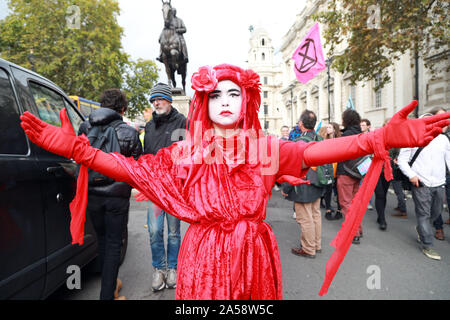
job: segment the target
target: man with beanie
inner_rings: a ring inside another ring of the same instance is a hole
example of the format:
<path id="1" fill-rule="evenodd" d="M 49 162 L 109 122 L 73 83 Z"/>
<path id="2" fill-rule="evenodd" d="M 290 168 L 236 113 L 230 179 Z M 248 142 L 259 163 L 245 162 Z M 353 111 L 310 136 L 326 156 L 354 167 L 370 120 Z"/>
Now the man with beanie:
<path id="1" fill-rule="evenodd" d="M 164 288 L 176 288 L 176 275 L 178 254 L 181 242 L 180 229 L 180 220 L 159 208 L 154 204 L 149 202 L 147 221 L 150 237 L 150 242 L 152 254 L 152 263 L 154 270 L 153 274 L 152 287 L 152 291 L 158 291 Z M 162 83 L 158 83 L 152 88 L 150 100 L 154 109 L 151 120 L 146 124 L 144 142 L 144 154 L 155 154 L 162 148 L 168 147 L 175 142 L 184 139 L 184 132 L 186 128 L 186 120 L 185 116 L 177 111 L 172 105 L 172 96 L 170 87 Z M 164 244 L 164 217 L 167 221 L 168 231 L 167 256 Z"/>

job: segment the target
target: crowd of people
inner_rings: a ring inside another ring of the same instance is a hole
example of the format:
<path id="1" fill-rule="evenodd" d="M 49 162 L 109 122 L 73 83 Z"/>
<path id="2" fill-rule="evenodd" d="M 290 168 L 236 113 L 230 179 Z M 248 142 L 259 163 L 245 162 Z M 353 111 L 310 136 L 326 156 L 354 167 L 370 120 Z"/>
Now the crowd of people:
<path id="1" fill-rule="evenodd" d="M 280 186 L 284 195 L 294 203 L 295 217 L 301 228 L 301 247 L 291 249 L 294 254 L 311 258 L 321 251 L 321 197 L 326 204 L 325 219 L 357 221 L 368 202 L 351 203 L 361 184 L 352 159 L 362 158 L 365 162 L 374 153 L 373 164 L 386 163 L 384 153 L 386 149 L 403 148 L 398 154 L 398 166 L 411 181 L 418 222 L 417 232 L 425 254 L 435 259 L 437 254 L 432 249 L 431 225 L 441 215 L 445 182 L 445 163 L 449 164 L 450 141 L 439 132 L 450 123 L 448 113 L 421 119 L 407 119 L 408 114 L 418 105 L 415 101 L 401 110 L 382 128 L 362 134 L 362 121 L 356 110 L 348 109 L 343 113 L 342 128 L 336 123 L 330 123 L 318 135 L 314 129 L 318 117 L 307 109 L 300 117 L 299 125 L 290 132 L 288 127 L 283 127 L 281 140 L 264 134 L 257 116 L 261 101 L 261 85 L 259 77 L 255 72 L 224 64 L 215 67 L 203 66 L 193 76 L 191 82 L 195 91 L 187 119 L 173 107 L 171 89 L 167 84 L 158 83 L 150 92 L 151 111 L 146 109 L 147 122 L 143 134 L 123 123 L 122 116 L 127 110 L 128 102 L 124 93 L 117 89 L 106 90 L 100 99 L 101 108 L 90 116 L 76 136 L 65 110 L 61 111 L 61 127 L 52 126 L 26 111 L 21 117 L 23 129 L 32 142 L 49 151 L 74 160 L 80 164 L 76 195 L 70 207 L 72 216 L 71 231 L 74 243 L 83 238 L 86 209 L 93 219 L 99 242 L 99 252 L 102 269 L 101 299 L 126 299 L 118 294 L 122 284 L 118 277 L 122 232 L 126 226 L 131 187 L 139 191 L 138 200 L 147 201 L 148 208 L 147 221 L 154 272 L 151 287 L 155 291 L 176 287 L 176 298 L 192 300 L 217 299 L 282 299 L 281 263 L 276 239 L 270 226 L 265 222 L 267 203 L 276 184 Z M 337 237 L 336 258 L 328 265 L 320 295 L 325 294 L 346 252 L 354 231 L 344 225 Z M 88 138 L 97 126 L 114 128 L 120 151 L 111 152 L 91 146 Z M 382 181 L 375 201 L 381 229 L 387 230 L 384 215 L 386 182 Z M 92 187 L 90 179 L 92 171 L 112 179 L 111 183 Z M 424 147 L 415 163 L 407 169 L 409 155 L 415 152 L 417 146 Z M 180 219 L 190 223 L 182 242 L 180 235 Z M 352 243 L 358 243 L 364 234 L 360 224 Z M 406 216 L 406 208 L 399 202 L 399 216 Z M 164 226 L 168 225 L 168 242 L 164 245 Z M 336 212 L 331 205 L 334 192 L 337 202 Z M 376 168 L 365 175 L 372 178 Z M 439 165 L 439 171 L 428 172 Z"/>
<path id="2" fill-rule="evenodd" d="M 440 240 L 445 240 L 443 224 L 450 224 L 450 218 L 444 221 L 443 217 L 450 202 L 450 131 L 445 128 L 441 134 L 433 139 L 429 146 L 418 148 L 393 148 L 389 149 L 390 162 L 394 179 L 387 181 L 384 172 L 384 166 L 377 183 L 373 195 L 379 230 L 387 231 L 387 224 L 385 214 L 388 190 L 391 185 L 396 196 L 397 204 L 390 216 L 395 218 L 408 219 L 406 202 L 407 198 L 406 194 L 412 194 L 415 209 L 417 238 L 425 255 L 431 259 L 440 260 L 441 256 L 433 247 L 433 238 Z M 288 200 L 294 202 L 294 216 L 301 229 L 300 248 L 292 248 L 292 253 L 303 257 L 314 258 L 316 252 L 321 252 L 321 220 L 320 207 L 325 208 L 324 218 L 331 221 L 344 218 L 351 203 L 364 179 L 364 174 L 358 177 L 350 168 L 349 161 L 333 163 L 334 170 L 333 175 L 334 179 L 332 183 L 318 187 L 312 184 L 295 188 L 287 182 L 281 186 L 281 194 Z M 315 114 L 311 111 L 307 110 L 302 113 L 297 126 L 290 131 L 288 126 L 283 126 L 281 130 L 281 139 L 295 141 L 301 140 L 305 136 L 318 136 L 322 139 L 331 139 L 339 137 L 366 133 L 372 131 L 372 125 L 369 119 L 362 119 L 355 109 L 346 109 L 342 116 L 342 124 L 331 122 L 314 130 L 317 119 Z M 363 235 L 362 223 L 352 241 L 353 244 L 359 244 Z M 421 116 L 426 117 L 447 112 L 442 108 L 436 108 Z M 332 198 L 334 194 L 336 208 L 332 207 Z M 372 209 L 372 198 L 367 209 Z M 386 119 L 385 126 L 390 119 Z"/>

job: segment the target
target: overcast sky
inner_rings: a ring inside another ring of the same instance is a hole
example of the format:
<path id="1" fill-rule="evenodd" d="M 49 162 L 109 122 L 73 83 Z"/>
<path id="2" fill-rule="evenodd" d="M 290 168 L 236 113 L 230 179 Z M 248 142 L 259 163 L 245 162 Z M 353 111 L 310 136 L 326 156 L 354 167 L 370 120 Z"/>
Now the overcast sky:
<path id="1" fill-rule="evenodd" d="M 188 32 L 184 34 L 189 54 L 188 74 L 186 78 L 187 83 L 186 87 L 188 95 L 193 95 L 190 86 L 190 77 L 201 65 L 216 65 L 222 63 L 231 63 L 245 68 L 249 47 L 250 25 L 264 27 L 272 38 L 275 51 L 280 47 L 282 38 L 293 24 L 295 17 L 303 8 L 306 0 L 227 0 L 223 1 L 215 0 L 172 0 L 172 6 L 177 9 L 177 16 L 183 20 Z M 124 51 L 131 55 L 133 61 L 139 58 L 155 60 L 159 53 L 159 36 L 163 28 L 162 5 L 161 0 L 119 0 L 121 11 L 118 21 L 124 29 L 124 36 L 122 40 Z M 0 0 L 0 20 L 6 15 L 6 0 Z M 164 66 L 158 62 L 157 63 L 161 70 L 160 75 L 160 81 L 167 82 Z M 177 87 L 180 82 L 180 76 L 177 76 Z"/>

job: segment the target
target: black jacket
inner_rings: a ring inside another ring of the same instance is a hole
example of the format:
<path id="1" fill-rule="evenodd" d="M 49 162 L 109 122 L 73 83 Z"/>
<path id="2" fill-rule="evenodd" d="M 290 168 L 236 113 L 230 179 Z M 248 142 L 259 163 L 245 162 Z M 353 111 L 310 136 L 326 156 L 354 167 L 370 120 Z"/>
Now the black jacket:
<path id="1" fill-rule="evenodd" d="M 359 125 L 355 125 L 344 129 L 342 136 L 342 137 L 347 136 L 356 135 L 362 133 L 361 129 Z M 339 162 L 337 166 L 336 174 L 339 175 L 344 175 L 351 176 L 344 170 L 343 166 L 343 162 Z"/>
<path id="2" fill-rule="evenodd" d="M 314 185 L 298 185 L 294 186 L 287 183 L 283 183 L 282 188 L 284 193 L 288 194 L 287 200 L 303 203 L 308 203 L 316 201 L 318 198 L 322 197 L 325 191 L 325 188 L 318 187 Z M 317 134 L 314 130 L 301 133 L 301 136 L 308 135 L 313 141 Z M 315 174 L 310 171 L 313 169 L 309 169 L 306 175 L 306 180 L 311 180 L 313 174 Z M 296 138 L 299 140 L 300 136 Z"/>
<path id="3" fill-rule="evenodd" d="M 173 107 L 172 108 L 168 115 L 157 115 L 155 111 L 151 120 L 145 125 L 144 148 L 144 154 L 156 154 L 161 149 L 169 146 L 176 142 L 184 139 L 186 126 L 186 119 L 184 115 L 180 113 Z M 181 129 L 183 130 L 176 130 Z"/>
<path id="4" fill-rule="evenodd" d="M 121 154 L 127 157 L 132 157 L 137 160 L 142 155 L 142 145 L 140 142 L 138 133 L 135 129 L 123 122 L 115 127 L 121 151 Z M 78 135 L 84 134 L 87 135 L 90 128 L 95 125 L 106 125 L 116 120 L 123 120 L 122 116 L 113 110 L 108 108 L 99 108 L 91 113 L 88 121 L 83 122 L 79 129 Z M 131 194 L 131 186 L 123 182 L 114 182 L 113 184 L 104 186 L 90 186 L 88 190 L 89 194 L 125 198 L 129 198 Z"/>

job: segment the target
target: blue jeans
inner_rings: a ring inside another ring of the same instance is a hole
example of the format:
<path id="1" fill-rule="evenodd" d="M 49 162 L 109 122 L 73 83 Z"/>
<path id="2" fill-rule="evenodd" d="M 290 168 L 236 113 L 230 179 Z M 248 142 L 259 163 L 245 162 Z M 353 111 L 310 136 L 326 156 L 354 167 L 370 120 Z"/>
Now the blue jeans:
<path id="1" fill-rule="evenodd" d="M 152 256 L 152 263 L 153 267 L 164 270 L 168 267 L 170 269 L 177 269 L 177 263 L 178 255 L 181 243 L 180 228 L 180 220 L 174 217 L 168 213 L 158 208 L 155 210 L 153 203 L 149 201 L 149 206 L 147 214 L 147 221 L 149 233 Z M 165 216 L 167 220 L 168 230 L 167 253 L 167 260 L 166 257 L 166 252 L 164 244 L 164 220 Z"/>

